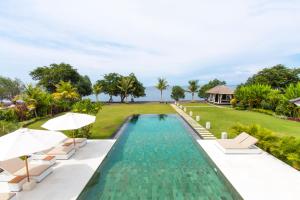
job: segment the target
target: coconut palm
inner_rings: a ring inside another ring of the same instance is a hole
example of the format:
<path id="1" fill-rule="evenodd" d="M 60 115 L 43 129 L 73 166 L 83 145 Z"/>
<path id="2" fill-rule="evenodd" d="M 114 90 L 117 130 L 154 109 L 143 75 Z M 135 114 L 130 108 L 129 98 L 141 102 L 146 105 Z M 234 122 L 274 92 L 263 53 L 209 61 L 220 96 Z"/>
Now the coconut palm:
<path id="1" fill-rule="evenodd" d="M 59 84 L 56 84 L 56 92 L 55 92 L 52 94 L 53 98 L 56 102 L 62 106 L 65 111 L 71 106 L 72 102 L 74 102 L 80 99 L 80 96 L 76 88 L 72 85 L 70 81 L 68 82 L 60 81 Z"/>
<path id="2" fill-rule="evenodd" d="M 123 77 L 119 80 L 119 84 L 118 87 L 121 91 L 121 102 L 123 102 L 125 98 L 125 102 L 127 103 L 127 100 L 128 94 L 133 87 L 133 83 L 134 83 L 132 78 L 130 77 Z"/>
<path id="3" fill-rule="evenodd" d="M 97 83 L 93 85 L 93 93 L 94 93 L 96 97 L 96 101 L 99 102 L 98 95 L 102 92 L 103 88 L 103 86 L 99 84 L 97 84 Z"/>
<path id="4" fill-rule="evenodd" d="M 66 100 L 71 101 L 78 100 L 80 97 L 79 93 L 78 93 L 76 88 L 72 85 L 70 81 L 68 82 L 60 81 L 59 84 L 56 85 L 56 92 L 53 93 L 53 95 L 54 99 L 59 100 Z"/>
<path id="5" fill-rule="evenodd" d="M 158 82 L 156 86 L 155 86 L 159 91 L 160 89 L 161 99 L 161 103 L 163 101 L 162 96 L 163 90 L 167 89 L 168 85 L 166 79 L 162 78 L 158 78 Z"/>
<path id="6" fill-rule="evenodd" d="M 198 80 L 191 80 L 187 83 L 189 83 L 188 89 L 188 93 L 189 91 L 192 95 L 192 101 L 194 101 L 194 95 L 197 91 L 198 92 L 199 87 L 198 82 Z"/>

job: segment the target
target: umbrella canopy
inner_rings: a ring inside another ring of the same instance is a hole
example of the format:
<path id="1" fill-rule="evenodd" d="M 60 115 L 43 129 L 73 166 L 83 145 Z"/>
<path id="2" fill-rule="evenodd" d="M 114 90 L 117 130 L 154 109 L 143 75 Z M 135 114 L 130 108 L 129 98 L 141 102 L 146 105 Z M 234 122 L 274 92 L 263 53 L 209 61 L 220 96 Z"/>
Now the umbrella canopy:
<path id="1" fill-rule="evenodd" d="M 71 113 L 71 112 L 63 115 L 49 120 L 41 126 L 44 128 L 50 130 L 62 130 L 60 131 L 67 130 L 75 130 L 83 127 L 95 122 L 96 117 L 91 115 L 78 113 Z"/>
<path id="2" fill-rule="evenodd" d="M 0 161 L 6 160 L 18 157 L 25 156 L 52 148 L 67 138 L 63 133 L 54 131 L 38 130 L 22 128 L 13 132 L 0 137 Z"/>
<path id="3" fill-rule="evenodd" d="M 28 183 L 30 180 L 29 178 L 28 161 L 27 162 L 28 155 L 49 149 L 66 139 L 66 136 L 62 133 L 54 131 L 37 130 L 22 128 L 1 137 L 0 138 L 0 161 L 8 160 L 14 158 L 25 156 L 25 162 L 27 178 Z"/>

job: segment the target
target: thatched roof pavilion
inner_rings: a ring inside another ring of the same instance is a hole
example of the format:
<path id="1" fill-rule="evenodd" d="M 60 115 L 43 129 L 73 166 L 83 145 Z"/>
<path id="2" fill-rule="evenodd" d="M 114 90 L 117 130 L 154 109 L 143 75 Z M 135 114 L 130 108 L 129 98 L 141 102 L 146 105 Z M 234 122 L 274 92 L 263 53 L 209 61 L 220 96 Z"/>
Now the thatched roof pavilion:
<path id="1" fill-rule="evenodd" d="M 224 85 L 219 85 L 206 91 L 207 94 L 209 94 L 208 101 L 212 103 L 219 104 L 230 104 L 230 100 L 232 99 L 234 94 L 234 90 Z"/>

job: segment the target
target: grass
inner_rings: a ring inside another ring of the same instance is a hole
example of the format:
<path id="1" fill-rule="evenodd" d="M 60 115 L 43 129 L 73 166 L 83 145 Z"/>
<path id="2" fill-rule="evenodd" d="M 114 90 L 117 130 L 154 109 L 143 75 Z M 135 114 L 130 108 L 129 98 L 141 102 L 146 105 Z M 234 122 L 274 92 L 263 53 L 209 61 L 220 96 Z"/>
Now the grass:
<path id="1" fill-rule="evenodd" d="M 114 104 L 104 105 L 102 109 L 98 113 L 96 117 L 96 121 L 93 126 L 92 130 L 92 134 L 91 138 L 95 139 L 106 138 L 110 138 L 120 126 L 128 116 L 135 114 L 162 114 L 175 113 L 174 109 L 170 105 L 166 104 L 152 103 L 144 103 L 142 104 Z M 28 128 L 41 129 L 41 125 L 51 118 L 45 118 L 34 123 L 28 126 Z"/>
<path id="2" fill-rule="evenodd" d="M 224 107 L 219 108 L 214 106 L 210 107 L 203 107 L 210 105 L 208 104 L 190 103 L 186 103 L 185 106 L 200 106 L 198 107 L 187 107 L 187 113 L 191 110 L 193 111 L 193 115 L 200 115 L 201 119 L 200 124 L 204 126 L 207 121 L 210 121 L 212 126 L 211 131 L 215 136 L 220 137 L 222 131 L 229 132 L 227 133 L 231 134 L 230 128 L 237 123 L 245 124 L 246 125 L 257 124 L 272 131 L 279 136 L 292 136 L 300 138 L 300 123 L 277 118 L 276 117 L 260 113 L 249 111 L 245 111 L 235 110 L 230 108 Z"/>

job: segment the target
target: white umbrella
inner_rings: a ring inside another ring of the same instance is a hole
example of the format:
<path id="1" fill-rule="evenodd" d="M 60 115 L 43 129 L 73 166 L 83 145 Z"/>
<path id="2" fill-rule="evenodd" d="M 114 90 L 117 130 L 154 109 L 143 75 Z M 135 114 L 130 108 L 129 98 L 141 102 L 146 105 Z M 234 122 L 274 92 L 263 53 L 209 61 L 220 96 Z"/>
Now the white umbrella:
<path id="1" fill-rule="evenodd" d="M 38 130 L 22 128 L 13 132 L 0 137 L 0 161 L 6 160 L 23 156 L 25 156 L 25 160 L 27 175 L 28 182 L 29 182 L 28 163 L 27 161 L 28 155 L 49 149 L 66 139 L 66 136 L 62 133 L 54 131 Z"/>
<path id="2" fill-rule="evenodd" d="M 65 130 L 75 130 L 83 127 L 95 122 L 96 117 L 91 115 L 79 113 L 72 113 L 70 112 L 63 115 L 49 120 L 41 126 L 44 128 L 50 130 L 62 131 Z M 75 147 L 75 140 L 73 135 L 73 139 L 74 145 Z"/>

